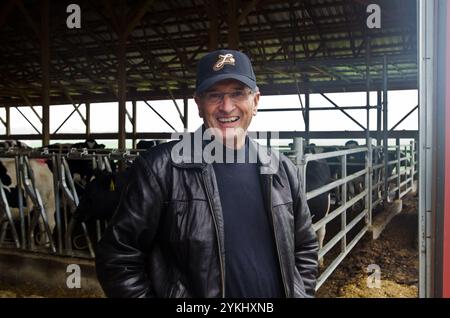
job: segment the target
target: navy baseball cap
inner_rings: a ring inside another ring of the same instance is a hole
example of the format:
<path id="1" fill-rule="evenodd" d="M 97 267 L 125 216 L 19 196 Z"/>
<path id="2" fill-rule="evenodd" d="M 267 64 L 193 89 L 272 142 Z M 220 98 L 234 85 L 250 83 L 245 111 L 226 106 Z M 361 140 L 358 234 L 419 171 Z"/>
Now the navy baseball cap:
<path id="1" fill-rule="evenodd" d="M 196 94 L 201 94 L 215 84 L 220 81 L 228 79 L 234 79 L 239 81 L 246 85 L 253 90 L 256 88 L 256 79 L 251 62 L 247 55 L 241 52 L 233 50 L 218 50 L 209 53 L 201 58 L 198 63 L 197 69 Z"/>

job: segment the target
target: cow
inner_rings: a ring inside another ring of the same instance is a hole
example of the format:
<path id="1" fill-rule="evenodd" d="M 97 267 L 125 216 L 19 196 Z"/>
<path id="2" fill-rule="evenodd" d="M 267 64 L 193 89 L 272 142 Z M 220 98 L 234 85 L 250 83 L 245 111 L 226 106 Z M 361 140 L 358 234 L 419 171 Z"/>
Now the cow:
<path id="1" fill-rule="evenodd" d="M 39 159 L 30 159 L 29 164 L 34 176 L 35 186 L 41 197 L 43 206 L 46 214 L 48 224 L 51 232 L 52 232 L 55 226 L 55 201 L 53 181 L 53 175 L 47 166 L 45 160 Z M 19 219 L 18 200 L 17 175 L 15 159 L 11 158 L 2 158 L 0 161 L 0 179 L 2 182 L 8 202 L 11 207 L 11 212 L 14 219 Z M 42 218 L 39 218 L 40 235 L 38 237 L 38 242 L 42 244 L 47 242 L 47 238 L 45 233 L 44 224 Z M 29 211 L 37 209 L 29 196 L 27 196 L 27 200 L 23 201 Z"/>
<path id="2" fill-rule="evenodd" d="M 103 144 L 98 144 L 95 139 L 89 138 L 84 141 L 85 142 L 76 143 L 72 145 L 72 148 L 78 149 L 82 149 L 87 148 L 85 149 L 92 150 L 105 149 L 105 145 Z"/>
<path id="3" fill-rule="evenodd" d="M 67 161 L 71 175 L 77 186 L 77 189 L 81 189 L 90 181 L 93 176 L 94 168 L 92 164 L 92 160 L 80 159 L 72 159 L 68 158 Z M 66 153 L 73 149 L 85 149 L 89 150 L 104 149 L 106 145 L 102 144 L 98 144 L 94 139 L 87 139 L 86 141 L 78 143 L 70 144 L 62 144 L 58 143 L 45 146 L 50 152 L 62 152 Z M 47 163 L 51 171 L 53 171 L 53 166 L 52 161 L 50 158 Z"/>
<path id="4" fill-rule="evenodd" d="M 79 243 L 79 238 L 85 235 L 80 233 L 80 229 L 78 225 L 82 222 L 86 224 L 91 237 L 96 227 L 96 221 L 109 221 L 117 207 L 121 196 L 129 177 L 130 169 L 126 169 L 125 171 L 121 172 L 95 171 L 95 177 L 86 185 L 84 193 L 81 197 L 78 205 L 73 215 L 72 223 L 75 233 L 70 233 L 76 248 L 81 249 L 85 246 Z"/>
<path id="5" fill-rule="evenodd" d="M 137 143 L 136 148 L 137 149 L 141 150 L 148 149 L 152 148 L 164 142 L 163 140 L 141 140 Z"/>
<path id="6" fill-rule="evenodd" d="M 30 149 L 32 148 L 28 146 L 28 145 L 20 141 L 16 140 L 6 140 L 0 142 L 0 148 L 8 149 L 11 148 Z"/>
<path id="7" fill-rule="evenodd" d="M 331 177 L 330 168 L 326 160 L 314 160 L 308 162 L 306 166 L 306 192 L 309 192 L 325 185 L 331 181 Z M 316 223 L 328 215 L 330 208 L 331 199 L 329 190 L 307 201 L 308 206 L 311 214 L 313 223 Z M 317 236 L 319 243 L 319 249 L 323 247 L 326 231 L 325 224 L 317 230 Z M 323 264 L 323 259 L 319 260 L 321 267 Z"/>

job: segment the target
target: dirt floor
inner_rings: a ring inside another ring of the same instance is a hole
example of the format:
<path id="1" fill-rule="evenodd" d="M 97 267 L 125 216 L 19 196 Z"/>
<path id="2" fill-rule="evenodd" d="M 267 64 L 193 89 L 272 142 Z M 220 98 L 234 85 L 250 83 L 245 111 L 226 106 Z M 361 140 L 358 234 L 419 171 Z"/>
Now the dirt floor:
<path id="1" fill-rule="evenodd" d="M 419 255 L 418 257 L 417 240 L 418 217 L 417 210 L 417 198 L 412 195 L 407 195 L 403 200 L 403 211 L 394 217 L 377 240 L 372 240 L 370 233 L 366 234 L 317 292 L 316 297 L 371 298 L 406 297 L 411 298 L 418 297 Z M 375 277 L 367 271 L 369 264 L 377 264 L 380 269 L 380 282 L 379 286 L 368 276 Z"/>
<path id="2" fill-rule="evenodd" d="M 13 286 L 4 282 L 0 281 L 0 298 L 102 298 L 106 296 L 101 292 L 96 293 L 92 292 L 86 293 L 81 290 L 71 290 L 60 288 L 61 289 L 44 290 L 41 286 L 37 286 L 30 283 L 20 286 Z"/>

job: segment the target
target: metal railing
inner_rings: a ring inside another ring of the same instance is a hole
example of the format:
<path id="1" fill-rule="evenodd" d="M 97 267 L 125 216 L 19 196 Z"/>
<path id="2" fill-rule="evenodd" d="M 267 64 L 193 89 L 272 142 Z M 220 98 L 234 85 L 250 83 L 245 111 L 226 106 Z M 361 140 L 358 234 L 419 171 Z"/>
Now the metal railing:
<path id="1" fill-rule="evenodd" d="M 366 146 L 350 149 L 345 149 L 317 154 L 304 153 L 303 139 L 295 137 L 293 151 L 285 152 L 294 162 L 299 167 L 306 199 L 310 199 L 333 190 L 336 194 L 335 207 L 323 218 L 312 225 L 315 231 L 340 217 L 340 230 L 319 249 L 319 259 L 321 259 L 328 253 L 340 242 L 340 251 L 323 270 L 318 279 L 316 289 L 319 289 L 322 285 L 357 243 L 372 226 L 372 214 L 374 207 L 384 202 L 391 202 L 390 196 L 395 195 L 395 199 L 400 199 L 414 188 L 416 157 L 414 142 L 404 146 L 397 145 L 388 148 L 395 151 L 393 160 L 389 160 L 389 153 L 384 155 L 382 146 L 373 146 L 371 142 Z M 328 164 L 340 166 L 340 175 L 327 184 L 306 193 L 306 171 L 308 162 L 322 159 L 327 160 L 338 159 Z M 365 158 L 362 169 L 348 175 L 348 169 L 352 164 L 348 161 L 349 156 L 363 153 Z M 349 197 L 348 192 L 349 184 L 360 181 L 364 179 L 364 189 L 352 197 Z M 348 210 L 363 199 L 364 207 L 349 220 Z M 351 241 L 347 243 L 347 236 L 360 222 L 360 227 Z M 387 168 L 393 165 L 395 169 L 385 169 L 386 164 Z M 384 187 L 386 178 L 388 187 Z M 395 174 L 389 175 L 394 170 Z"/>
<path id="2" fill-rule="evenodd" d="M 15 160 L 15 168 L 18 197 L 18 213 L 12 213 L 5 191 L 4 185 L 0 182 L 0 247 L 10 247 L 29 250 L 35 252 L 50 253 L 65 256 L 74 256 L 91 258 L 95 257 L 93 240 L 99 241 L 106 226 L 102 226 L 100 221 L 96 220 L 95 234 L 91 236 L 84 221 L 78 222 L 72 217 L 79 203 L 79 198 L 67 159 L 90 161 L 93 169 L 104 170 L 112 173 L 110 161 L 133 160 L 138 155 L 139 151 L 100 150 L 99 152 L 73 149 L 65 151 L 50 152 L 47 148 L 29 150 L 12 148 L 7 150 L 0 150 L 0 159 L 5 158 Z M 36 159 L 45 160 L 51 160 L 53 184 L 47 185 L 53 187 L 55 208 L 54 214 L 55 222 L 54 228 L 50 229 L 47 217 L 51 212 L 45 209 L 42 197 L 34 179 L 34 174 L 29 163 Z M 74 249 L 72 242 L 75 238 L 74 230 L 76 226 L 81 226 L 82 234 L 87 243 L 87 251 Z M 45 236 L 45 244 L 36 244 L 35 232 Z M 9 230 L 12 242 L 5 241 Z M 34 211 L 31 211 L 28 203 L 32 203 Z M 16 223 L 20 224 L 20 232 L 16 228 Z M 40 230 L 36 231 L 36 225 L 40 224 Z"/>

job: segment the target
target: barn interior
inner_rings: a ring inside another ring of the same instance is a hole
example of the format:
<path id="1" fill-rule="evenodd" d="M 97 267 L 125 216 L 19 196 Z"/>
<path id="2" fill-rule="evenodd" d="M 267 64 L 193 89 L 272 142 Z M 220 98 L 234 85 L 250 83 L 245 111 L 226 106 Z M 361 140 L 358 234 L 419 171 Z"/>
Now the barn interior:
<path id="1" fill-rule="evenodd" d="M 419 110 L 414 106 L 395 124 L 388 125 L 388 110 L 399 106 L 388 102 L 389 90 L 418 90 L 418 16 L 416 0 L 308 0 L 300 1 L 278 0 L 188 0 L 148 0 L 76 1 L 81 13 L 81 27 L 77 27 L 68 6 L 75 1 L 23 0 L 7 0 L 0 5 L 0 55 L 0 109 L 4 110 L 1 120 L 5 132 L 0 135 L 1 140 L 41 140 L 43 145 L 49 145 L 52 140 L 118 139 L 118 151 L 126 151 L 127 139 L 134 147 L 139 139 L 170 139 L 171 134 L 166 132 L 140 132 L 137 128 L 136 102 L 147 102 L 163 99 L 171 100 L 184 128 L 188 129 L 188 100 L 193 97 L 197 61 L 209 51 L 221 48 L 237 49 L 246 53 L 252 61 L 261 93 L 265 95 L 280 95 L 295 94 L 302 96 L 300 108 L 294 109 L 276 105 L 263 112 L 284 112 L 288 117 L 294 112 L 305 127 L 304 131 L 279 131 L 279 137 L 285 139 L 304 138 L 307 144 L 309 140 L 322 138 L 365 139 L 367 144 L 382 148 L 387 153 L 389 140 L 395 140 L 399 160 L 401 139 L 418 143 L 419 131 L 395 129 L 407 118 Z M 90 108 L 102 102 L 118 103 L 118 131 L 111 133 L 91 132 Z M 73 113 L 82 119 L 84 133 L 64 133 L 50 130 L 51 105 L 73 104 Z M 340 112 L 359 126 L 360 130 L 319 131 L 311 129 L 310 113 L 314 112 Z M 11 109 L 41 108 L 33 111 L 39 118 L 41 126 L 35 127 L 32 134 L 16 134 L 11 132 Z M 325 94 L 342 92 L 366 92 L 366 105 L 354 106 L 339 105 Z M 395 196 L 399 200 L 411 190 L 416 177 L 413 168 L 409 179 L 394 178 L 399 187 Z M 349 251 L 329 263 L 321 284 L 329 277 Z M 320 107 L 310 107 L 311 94 L 321 94 L 329 103 Z M 366 110 L 366 122 L 361 122 L 352 117 L 349 110 Z M 376 127 L 368 128 L 372 109 L 376 112 Z M 376 104 L 370 97 L 370 92 L 377 92 Z M 356 243 L 363 236 L 358 234 L 352 242 Z M 412 145 L 408 156 L 414 157 Z M 127 109 L 126 102 L 131 102 L 131 109 Z M 416 162 L 411 160 L 410 165 L 415 166 Z"/>

